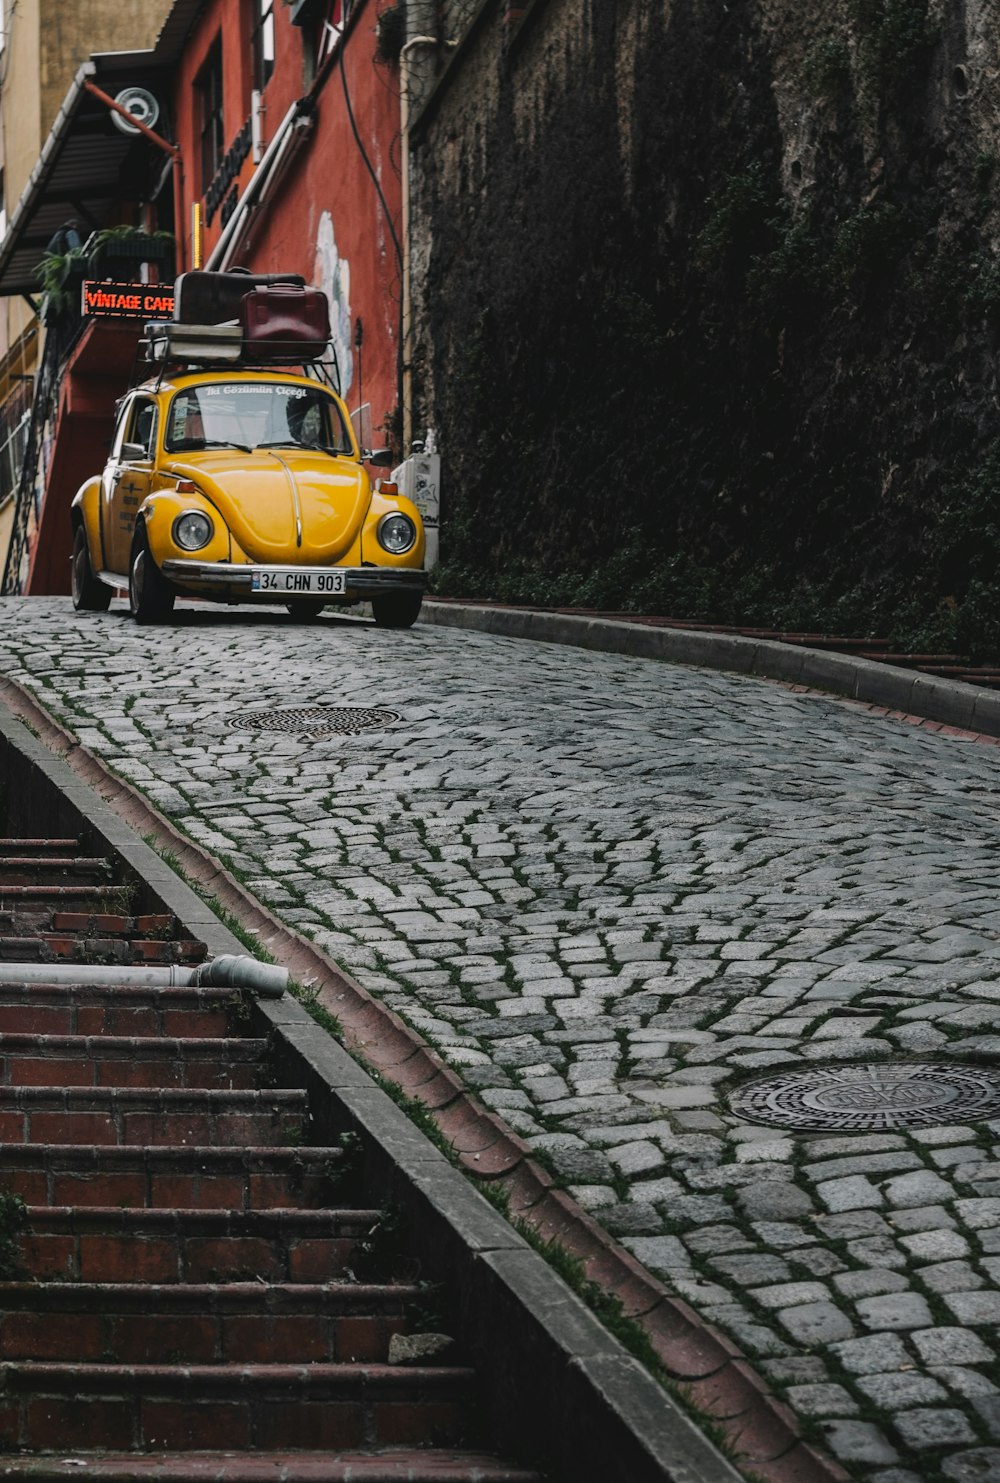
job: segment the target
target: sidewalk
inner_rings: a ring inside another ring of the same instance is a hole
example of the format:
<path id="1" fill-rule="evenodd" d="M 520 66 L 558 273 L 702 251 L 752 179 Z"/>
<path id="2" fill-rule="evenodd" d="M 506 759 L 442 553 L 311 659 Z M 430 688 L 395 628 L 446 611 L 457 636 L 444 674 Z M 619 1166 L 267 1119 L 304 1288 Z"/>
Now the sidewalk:
<path id="1" fill-rule="evenodd" d="M 439 625 L 697 666 L 782 681 L 853 699 L 875 713 L 913 722 L 936 723 L 971 733 L 973 738 L 1000 737 L 1000 693 L 970 684 L 868 660 L 848 651 L 840 652 L 710 631 L 650 626 L 642 619 L 603 618 L 548 610 L 430 599 L 423 607 L 422 621 Z"/>

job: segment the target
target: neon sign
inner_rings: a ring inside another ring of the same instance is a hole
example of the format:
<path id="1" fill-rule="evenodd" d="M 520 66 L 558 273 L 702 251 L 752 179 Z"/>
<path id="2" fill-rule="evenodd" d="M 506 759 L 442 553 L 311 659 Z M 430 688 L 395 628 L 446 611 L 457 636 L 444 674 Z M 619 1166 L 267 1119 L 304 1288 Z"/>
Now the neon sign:
<path id="1" fill-rule="evenodd" d="M 133 318 L 145 320 L 170 319 L 174 310 L 174 294 L 171 286 L 127 282 L 85 281 L 82 287 L 82 311 L 85 316 L 97 316 L 117 318 Z"/>

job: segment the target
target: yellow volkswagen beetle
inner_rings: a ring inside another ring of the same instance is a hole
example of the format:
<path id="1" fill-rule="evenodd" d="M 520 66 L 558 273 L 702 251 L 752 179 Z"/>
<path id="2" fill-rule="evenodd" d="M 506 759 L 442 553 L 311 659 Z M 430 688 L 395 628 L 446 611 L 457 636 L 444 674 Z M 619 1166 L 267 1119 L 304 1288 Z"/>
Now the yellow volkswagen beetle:
<path id="1" fill-rule="evenodd" d="M 229 603 L 281 603 L 294 615 L 311 618 L 328 605 L 347 606 L 370 600 L 376 624 L 399 628 L 411 626 L 419 614 L 425 585 L 423 529 L 418 509 L 391 484 L 372 482 L 343 403 L 326 385 L 298 373 L 219 367 L 154 379 L 129 391 L 119 405 L 110 457 L 102 475 L 88 480 L 73 499 L 72 599 L 76 609 L 106 610 L 114 587 L 128 586 L 130 610 L 140 624 L 166 621 L 179 593 Z"/>

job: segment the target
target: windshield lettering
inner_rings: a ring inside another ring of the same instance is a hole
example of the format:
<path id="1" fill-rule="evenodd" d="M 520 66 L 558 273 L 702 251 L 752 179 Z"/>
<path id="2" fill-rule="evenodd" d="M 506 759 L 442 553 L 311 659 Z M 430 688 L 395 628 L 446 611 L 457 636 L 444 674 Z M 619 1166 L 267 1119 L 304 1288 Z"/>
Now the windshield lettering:
<path id="1" fill-rule="evenodd" d="M 353 456 L 352 443 L 338 405 L 322 388 L 263 382 L 246 383 L 220 382 L 189 387 L 175 394 L 168 414 L 165 444 L 167 452 L 195 451 L 207 448 L 231 447 L 249 451 L 256 448 L 304 448 Z"/>

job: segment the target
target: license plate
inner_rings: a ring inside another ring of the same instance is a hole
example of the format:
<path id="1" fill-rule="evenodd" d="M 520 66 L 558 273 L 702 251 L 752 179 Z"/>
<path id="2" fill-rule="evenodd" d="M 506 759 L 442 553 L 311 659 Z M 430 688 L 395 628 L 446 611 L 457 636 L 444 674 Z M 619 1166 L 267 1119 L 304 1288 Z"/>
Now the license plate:
<path id="1" fill-rule="evenodd" d="M 302 571 L 278 569 L 253 569 L 251 575 L 251 590 L 255 592 L 279 594 L 283 596 L 290 595 L 334 596 L 345 592 L 345 574 L 341 571 Z"/>

